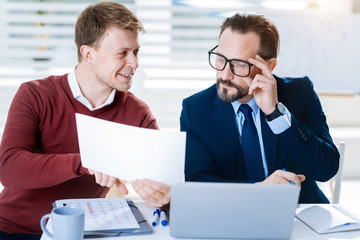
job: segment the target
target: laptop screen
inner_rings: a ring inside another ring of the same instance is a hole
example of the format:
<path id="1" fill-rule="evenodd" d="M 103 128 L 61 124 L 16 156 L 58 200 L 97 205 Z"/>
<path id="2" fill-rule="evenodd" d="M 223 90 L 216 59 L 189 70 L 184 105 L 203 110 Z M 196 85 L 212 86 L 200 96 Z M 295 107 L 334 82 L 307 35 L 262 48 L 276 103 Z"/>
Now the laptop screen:
<path id="1" fill-rule="evenodd" d="M 172 185 L 171 190 L 170 217 L 170 235 L 174 237 L 205 238 L 237 238 L 270 239 L 288 239 L 291 235 L 300 189 L 297 185 L 271 185 L 228 183 L 215 183 L 187 182 Z"/>

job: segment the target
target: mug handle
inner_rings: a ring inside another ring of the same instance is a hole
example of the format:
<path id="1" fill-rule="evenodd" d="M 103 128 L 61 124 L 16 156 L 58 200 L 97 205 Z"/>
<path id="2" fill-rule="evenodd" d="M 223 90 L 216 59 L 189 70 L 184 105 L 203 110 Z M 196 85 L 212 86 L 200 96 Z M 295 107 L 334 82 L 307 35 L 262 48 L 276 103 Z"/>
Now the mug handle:
<path id="1" fill-rule="evenodd" d="M 47 218 L 50 218 L 51 214 L 49 214 L 51 213 L 47 214 L 42 217 L 40 222 L 41 228 L 46 235 L 52 239 L 55 238 L 52 236 L 54 235 L 50 233 L 46 227 L 46 226 L 45 222 Z"/>

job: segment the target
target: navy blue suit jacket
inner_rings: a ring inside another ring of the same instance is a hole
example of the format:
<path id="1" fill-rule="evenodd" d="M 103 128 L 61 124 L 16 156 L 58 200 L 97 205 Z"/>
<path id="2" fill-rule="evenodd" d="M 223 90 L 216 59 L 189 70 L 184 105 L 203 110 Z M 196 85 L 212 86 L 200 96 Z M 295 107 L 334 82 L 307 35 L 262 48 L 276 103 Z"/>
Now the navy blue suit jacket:
<path id="1" fill-rule="evenodd" d="M 332 140 L 319 99 L 313 88 L 313 84 L 307 77 L 301 78 L 280 78 L 276 76 L 278 92 L 278 101 L 283 103 L 291 113 L 291 127 L 277 135 L 272 132 L 267 123 L 263 112 L 261 112 L 261 123 L 263 140 L 269 175 L 278 169 L 284 168 L 288 171 L 305 175 L 306 179 L 301 185 L 299 203 L 328 203 L 329 201 L 318 187 L 315 181 L 327 181 L 337 173 L 339 162 L 339 154 Z M 217 95 L 216 84 L 183 100 L 183 107 L 180 119 L 181 131 L 187 131 L 185 170 L 185 181 L 222 182 L 248 182 L 244 162 L 242 158 L 242 150 L 236 125 L 234 111 L 231 103 L 223 102 Z"/>

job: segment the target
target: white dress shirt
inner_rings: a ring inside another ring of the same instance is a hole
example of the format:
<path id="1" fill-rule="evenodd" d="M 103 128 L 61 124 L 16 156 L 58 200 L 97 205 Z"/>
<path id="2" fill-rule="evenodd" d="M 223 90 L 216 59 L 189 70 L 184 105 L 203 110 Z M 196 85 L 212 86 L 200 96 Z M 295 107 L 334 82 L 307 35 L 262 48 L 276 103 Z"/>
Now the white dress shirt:
<path id="1" fill-rule="evenodd" d="M 258 133 L 261 152 L 263 163 L 265 178 L 269 177 L 268 176 L 268 170 L 265 153 L 263 142 L 262 132 L 261 127 L 260 113 L 260 109 L 253 98 L 247 103 L 252 109 L 252 116 Z M 288 119 L 291 119 L 291 115 L 287 108 L 286 109 L 285 114 L 271 121 L 267 121 L 270 128 L 274 134 L 279 134 L 283 132 L 291 126 L 291 121 Z M 242 103 L 237 100 L 231 103 L 233 107 L 235 115 L 236 123 L 238 129 L 239 135 L 239 139 L 242 133 L 242 129 L 245 119 L 244 115 L 241 111 L 237 111 Z"/>
<path id="2" fill-rule="evenodd" d="M 76 78 L 75 71 L 75 67 L 68 75 L 68 80 L 70 88 L 75 99 L 76 99 L 81 103 L 87 107 L 90 111 L 92 111 L 103 108 L 104 107 L 111 104 L 114 100 L 116 90 L 114 88 L 112 91 L 106 101 L 101 105 L 94 108 L 93 108 L 91 104 L 83 95 L 81 91 L 80 87 Z"/>

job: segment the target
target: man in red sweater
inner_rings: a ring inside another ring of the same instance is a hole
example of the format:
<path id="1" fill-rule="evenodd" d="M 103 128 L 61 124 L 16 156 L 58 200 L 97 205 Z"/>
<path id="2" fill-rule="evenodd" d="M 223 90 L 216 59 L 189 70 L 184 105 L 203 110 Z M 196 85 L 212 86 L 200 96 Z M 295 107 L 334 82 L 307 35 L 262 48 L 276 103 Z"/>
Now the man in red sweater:
<path id="1" fill-rule="evenodd" d="M 41 234 L 40 217 L 52 210 L 52 202 L 58 199 L 104 197 L 111 186 L 116 185 L 122 194 L 127 194 L 127 190 L 120 180 L 82 167 L 79 150 L 75 119 L 75 112 L 111 121 L 146 128 L 158 129 L 157 122 L 146 104 L 127 91 L 131 86 L 132 77 L 138 66 L 137 54 L 139 50 L 138 31 L 143 32 L 142 24 L 133 13 L 121 4 L 113 2 L 99 2 L 86 8 L 80 15 L 75 26 L 75 40 L 78 52 L 78 63 L 74 70 L 62 76 L 51 76 L 44 79 L 27 82 L 21 85 L 11 104 L 0 147 L 0 179 L 4 188 L 0 195 L 0 239 L 39 239 Z M 162 207 L 170 202 L 170 186 L 146 179 L 133 181 L 133 187 L 148 204 L 154 207 Z"/>

